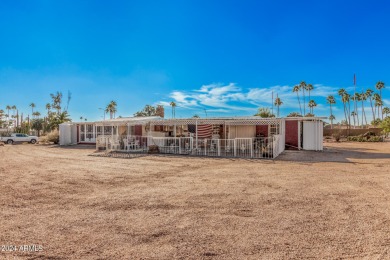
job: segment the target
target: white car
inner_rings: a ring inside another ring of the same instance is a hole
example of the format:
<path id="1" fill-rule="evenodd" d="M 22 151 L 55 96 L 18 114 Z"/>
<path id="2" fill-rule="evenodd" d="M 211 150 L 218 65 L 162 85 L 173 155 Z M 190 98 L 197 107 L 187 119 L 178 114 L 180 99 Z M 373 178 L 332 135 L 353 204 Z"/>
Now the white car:
<path id="1" fill-rule="evenodd" d="M 3 141 L 4 143 L 11 144 L 18 142 L 28 142 L 34 144 L 38 142 L 38 137 L 36 136 L 30 136 L 26 134 L 18 133 L 14 133 L 9 136 L 4 137 L 0 137 L 0 141 Z"/>

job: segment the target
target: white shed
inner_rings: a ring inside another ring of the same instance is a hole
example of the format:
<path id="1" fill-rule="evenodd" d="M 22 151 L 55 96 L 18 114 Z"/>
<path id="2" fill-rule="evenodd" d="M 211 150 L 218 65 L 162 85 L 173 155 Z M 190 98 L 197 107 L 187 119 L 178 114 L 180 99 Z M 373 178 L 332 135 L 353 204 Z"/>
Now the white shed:
<path id="1" fill-rule="evenodd" d="M 59 125 L 59 144 L 63 146 L 64 145 L 72 145 L 77 144 L 77 126 L 71 123 L 64 123 Z"/>
<path id="2" fill-rule="evenodd" d="M 323 149 L 323 122 L 320 120 L 316 120 L 314 121 L 303 121 L 303 149 L 305 150 L 309 150 L 322 151 Z"/>

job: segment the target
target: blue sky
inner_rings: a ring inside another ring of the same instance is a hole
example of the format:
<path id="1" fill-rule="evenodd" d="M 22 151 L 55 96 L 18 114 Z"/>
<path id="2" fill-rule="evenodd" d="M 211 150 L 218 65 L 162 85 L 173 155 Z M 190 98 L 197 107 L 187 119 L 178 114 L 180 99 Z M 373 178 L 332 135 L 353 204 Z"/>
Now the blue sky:
<path id="1" fill-rule="evenodd" d="M 105 107 L 112 99 L 118 103 L 118 115 L 129 116 L 147 104 L 167 104 L 173 100 L 178 104 L 176 117 L 190 117 L 195 114 L 205 116 L 204 108 L 209 116 L 253 115 L 258 107 L 271 107 L 271 93 L 278 94 L 284 103 L 281 107 L 281 116 L 299 110 L 296 95 L 290 91 L 293 86 L 303 80 L 314 85 L 313 98 L 319 105 L 314 111 L 317 116 L 329 116 L 329 108 L 325 101 L 326 95 L 337 94 L 337 89 L 344 88 L 353 92 L 353 74 L 357 75 L 357 90 L 373 88 L 378 79 L 390 85 L 389 73 L 390 69 L 390 24 L 388 16 L 390 5 L 389 1 L 270 1 L 190 1 L 147 1 L 21 1 L 5 0 L 0 2 L 0 109 L 8 105 L 15 105 L 26 114 L 31 111 L 28 105 L 32 102 L 36 103 L 38 112 L 45 113 L 44 105 L 50 101 L 49 94 L 57 91 L 73 93 L 68 112 L 75 121 L 81 116 L 94 120 L 100 120 L 103 114 L 98 108 Z M 390 87 L 386 85 L 382 95 L 386 106 L 390 106 Z M 341 121 L 343 112 L 340 100 L 337 96 L 336 118 Z M 166 115 L 170 116 L 170 107 L 166 106 Z"/>

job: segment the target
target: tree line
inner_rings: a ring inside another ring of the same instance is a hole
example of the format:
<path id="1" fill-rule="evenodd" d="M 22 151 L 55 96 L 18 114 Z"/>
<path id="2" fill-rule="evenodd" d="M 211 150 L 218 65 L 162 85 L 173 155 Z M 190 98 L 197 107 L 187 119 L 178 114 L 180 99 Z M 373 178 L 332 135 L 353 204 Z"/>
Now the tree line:
<path id="1" fill-rule="evenodd" d="M 62 92 L 57 92 L 50 95 L 51 101 L 45 105 L 45 114 L 35 110 L 37 105 L 33 102 L 28 105 L 31 109 L 31 116 L 28 114 L 25 118 L 24 116 L 15 105 L 6 105 L 4 109 L 0 109 L 0 124 L 1 128 L 11 129 L 15 132 L 20 133 L 28 133 L 32 130 L 36 130 L 39 136 L 42 131 L 44 133 L 49 132 L 58 128 L 61 123 L 67 122 L 71 122 L 70 116 L 68 113 L 68 109 L 71 98 L 71 94 L 69 91 L 65 105 Z"/>
<path id="2" fill-rule="evenodd" d="M 343 105 L 344 116 L 344 120 L 341 120 L 341 123 L 349 126 L 353 125 L 356 126 L 363 126 L 371 124 L 377 126 L 390 114 L 390 109 L 387 107 L 383 107 L 382 91 L 385 87 L 385 82 L 379 81 L 375 84 L 375 88 L 378 92 L 376 93 L 370 88 L 365 91 L 351 94 L 347 92 L 344 88 L 339 89 L 337 93 Z M 314 117 L 314 109 L 318 104 L 311 98 L 311 94 L 314 89 L 313 84 L 307 84 L 303 81 L 292 87 L 292 92 L 296 93 L 299 106 L 299 112 L 292 112 L 286 117 L 299 117 L 303 116 L 310 117 Z M 333 122 L 336 118 L 333 112 L 333 107 L 336 103 L 336 98 L 333 94 L 325 98 L 328 105 L 329 103 L 330 113 L 328 117 L 331 123 L 331 127 L 333 128 Z M 255 115 L 263 117 L 275 117 L 275 114 L 268 108 L 261 107 Z M 373 119 L 370 123 L 367 120 L 366 112 L 364 108 L 367 101 L 369 101 Z M 280 116 L 279 110 L 283 102 L 278 96 L 273 102 L 277 109 L 277 117 Z M 306 100 L 308 94 L 308 101 L 306 107 Z M 359 108 L 361 108 L 361 112 L 359 115 Z M 308 108 L 308 113 L 306 113 L 306 108 Z M 351 105 L 353 106 L 351 110 Z"/>

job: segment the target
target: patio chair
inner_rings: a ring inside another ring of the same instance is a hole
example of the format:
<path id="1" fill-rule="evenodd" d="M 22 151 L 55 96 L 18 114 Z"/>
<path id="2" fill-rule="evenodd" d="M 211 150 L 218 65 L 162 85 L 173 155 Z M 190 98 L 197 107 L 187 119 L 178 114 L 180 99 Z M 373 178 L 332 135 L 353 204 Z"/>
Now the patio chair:
<path id="1" fill-rule="evenodd" d="M 119 150 L 120 148 L 120 143 L 118 139 L 114 138 L 115 139 L 111 139 L 110 146 L 111 146 L 111 150 Z"/>
<path id="2" fill-rule="evenodd" d="M 130 150 L 130 145 L 128 141 L 128 138 L 123 138 L 124 148 L 127 152 L 128 151 Z"/>

